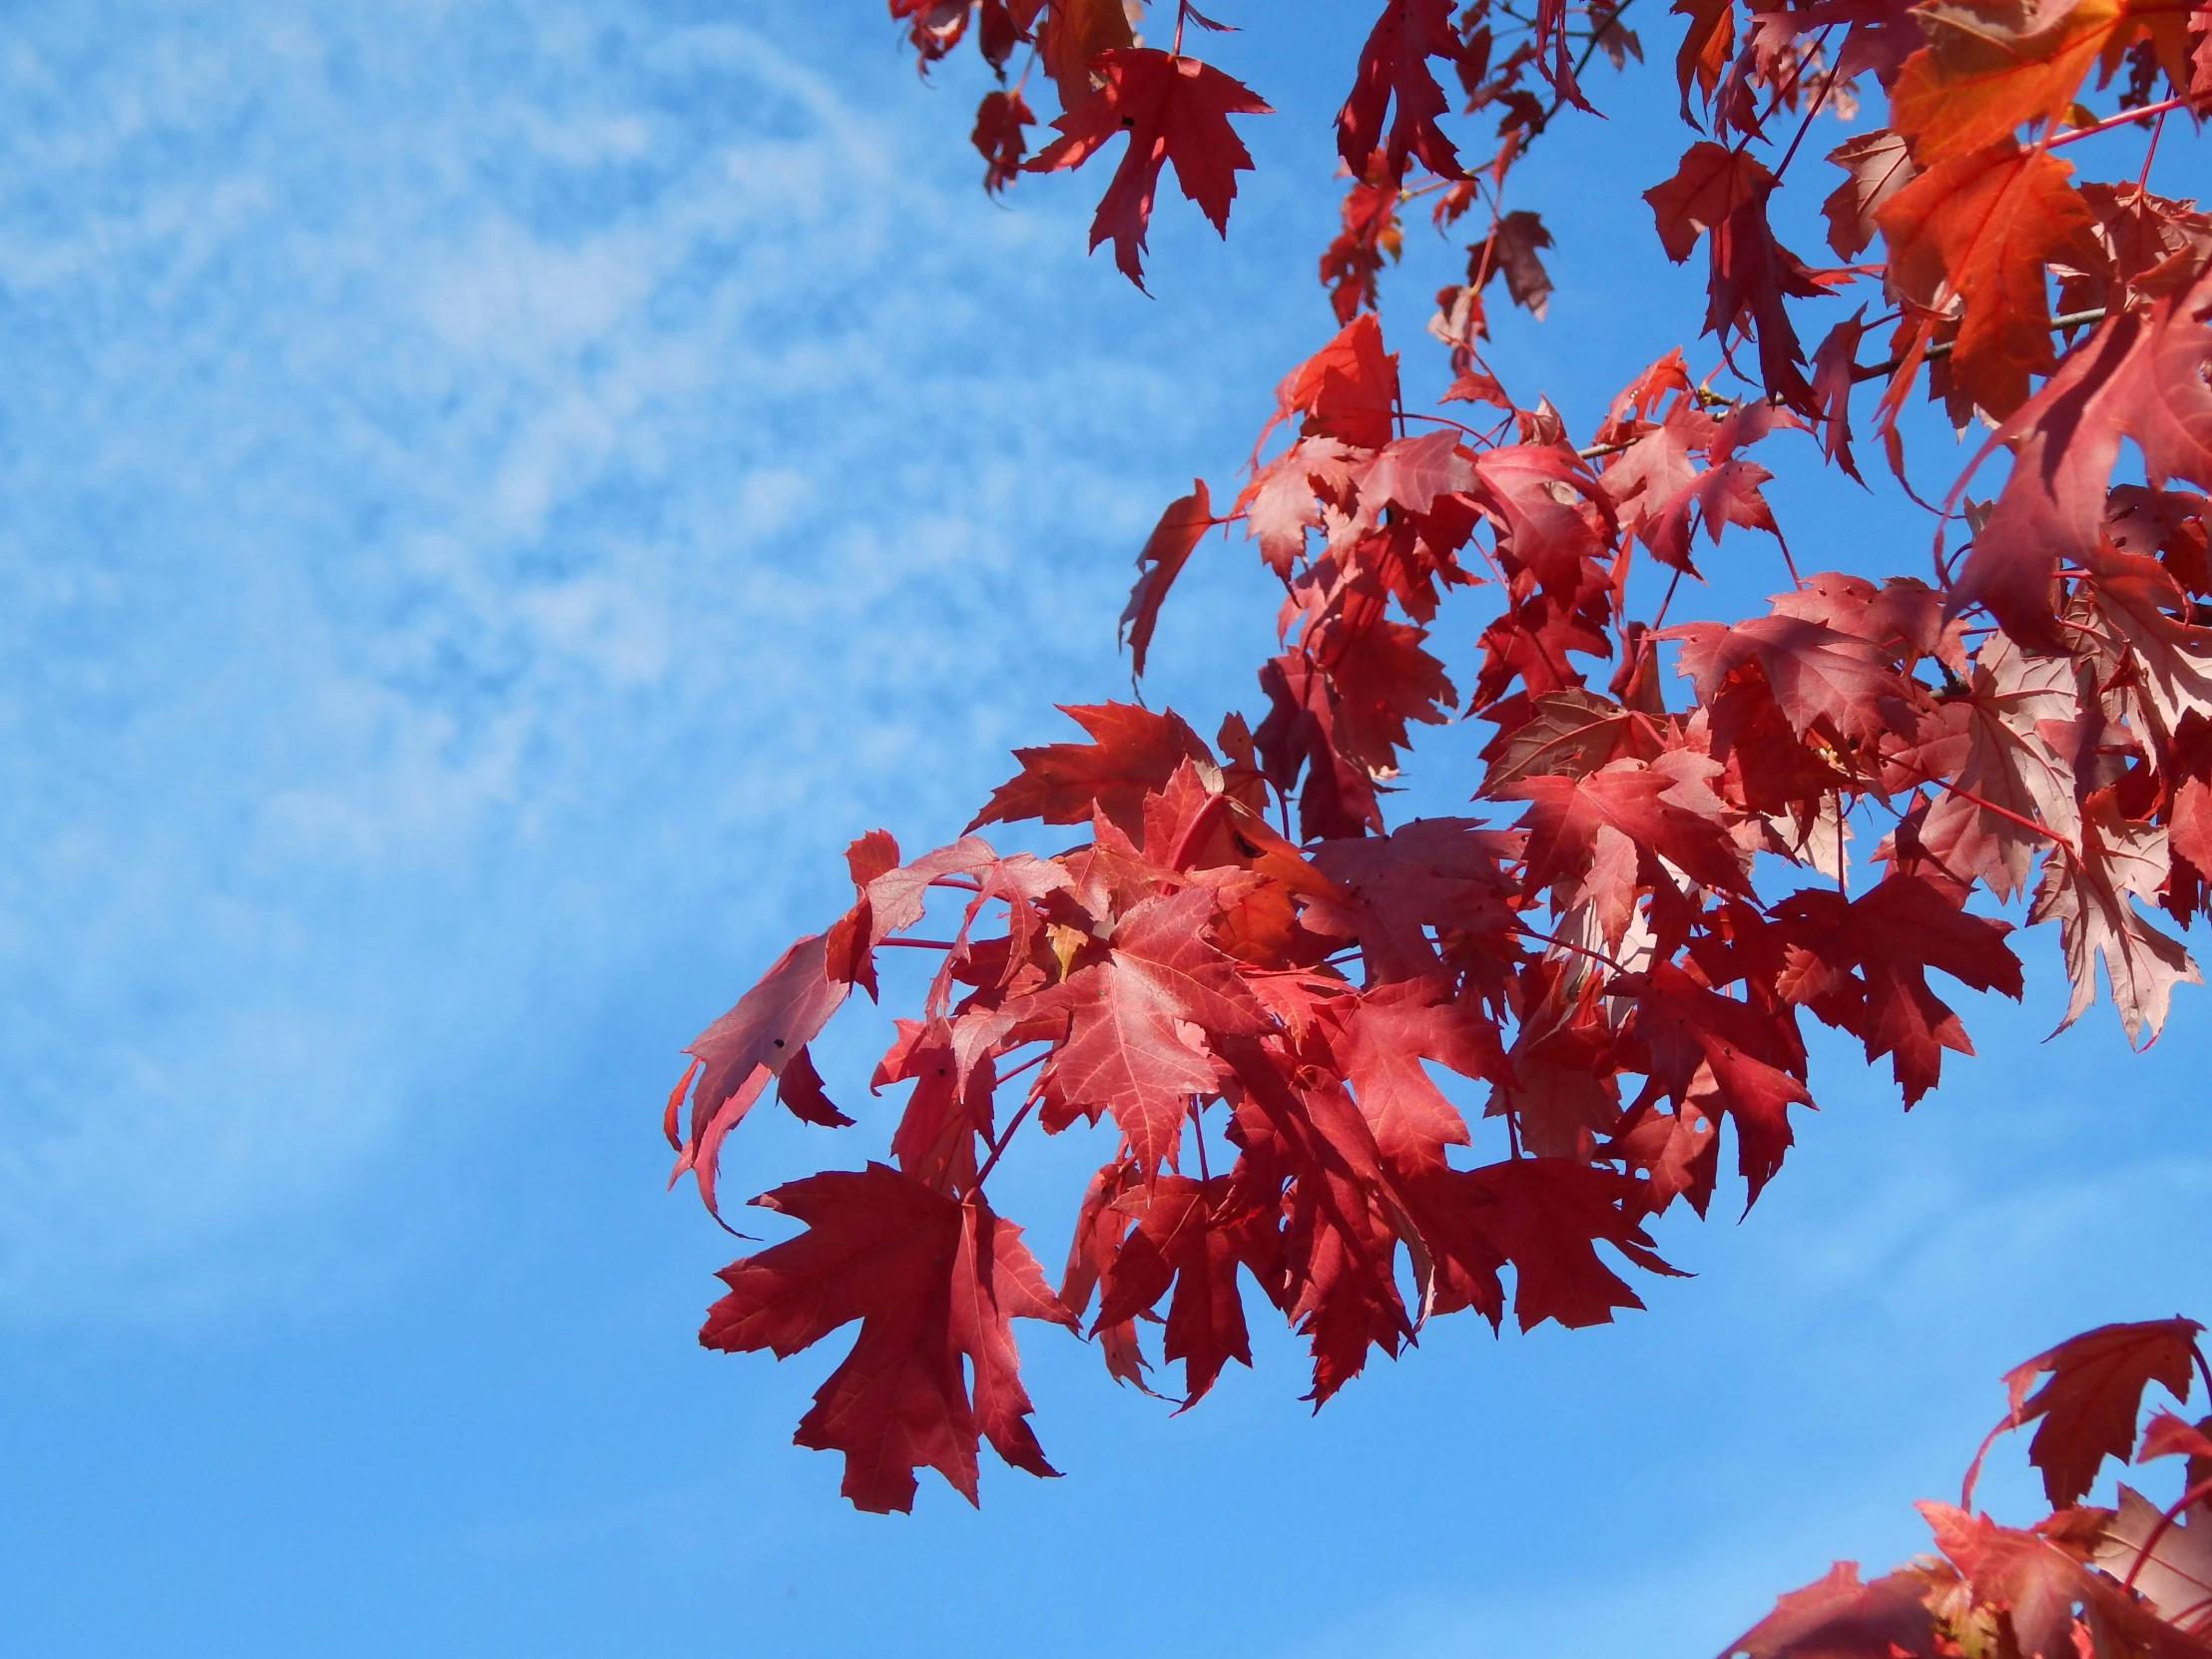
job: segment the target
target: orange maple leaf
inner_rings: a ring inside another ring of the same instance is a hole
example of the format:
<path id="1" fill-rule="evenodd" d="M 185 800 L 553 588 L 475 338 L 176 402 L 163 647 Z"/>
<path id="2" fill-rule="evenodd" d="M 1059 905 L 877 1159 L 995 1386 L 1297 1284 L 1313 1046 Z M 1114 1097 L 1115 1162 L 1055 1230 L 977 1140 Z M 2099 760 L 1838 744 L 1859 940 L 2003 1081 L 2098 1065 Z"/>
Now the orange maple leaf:
<path id="1" fill-rule="evenodd" d="M 2007 138 L 1983 151 L 1952 158 L 1916 178 L 1879 209 L 1876 218 L 1888 241 L 1892 280 L 1909 302 L 1932 314 L 1919 324 L 1923 337 L 1954 303 L 1961 307 L 1950 369 L 1954 383 L 1983 409 L 2001 419 L 2027 401 L 2029 375 L 2054 368 L 2044 265 L 2055 259 L 2091 271 L 2105 264 L 2090 209 L 2068 182 L 2072 169 L 2043 151 L 2023 150 Z"/>
<path id="2" fill-rule="evenodd" d="M 2135 38 L 2147 32 L 2176 87 L 2188 85 L 2188 9 L 2177 0 L 2051 0 L 2032 8 L 2016 0 L 1936 0 L 1915 9 L 1930 43 L 1907 59 L 1892 94 L 1892 125 L 1912 140 L 1916 158 L 1924 168 L 1971 153 L 2010 137 L 2022 123 L 2058 120 L 2072 104 L 2092 63 L 2100 60 L 2107 78 Z"/>

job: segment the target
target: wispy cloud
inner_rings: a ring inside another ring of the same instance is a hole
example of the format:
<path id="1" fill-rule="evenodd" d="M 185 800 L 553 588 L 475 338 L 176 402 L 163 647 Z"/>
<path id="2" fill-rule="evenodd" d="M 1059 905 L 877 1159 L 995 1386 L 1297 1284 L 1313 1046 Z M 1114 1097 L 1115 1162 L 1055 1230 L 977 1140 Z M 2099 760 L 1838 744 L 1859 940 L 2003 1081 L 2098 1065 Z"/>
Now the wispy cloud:
<path id="1" fill-rule="evenodd" d="M 751 30 L 547 5 L 202 6 L 144 19 L 89 7 L 18 20 L 0 75 L 12 115 L 0 236 L 7 379 L 0 393 L 0 752 L 7 766 L 0 996 L 10 1066 L 0 1098 L 0 1297 L 19 1311 L 60 1308 L 125 1277 L 185 1296 L 225 1237 L 339 1191 L 408 1111 L 517 1040 L 523 1015 L 501 983 L 545 984 L 549 949 L 579 953 L 555 992 L 588 1006 L 602 977 L 711 904 L 755 951 L 804 891 L 738 900 L 742 876 L 800 851 L 827 883 L 836 837 L 865 813 L 954 828 L 977 746 L 1041 691 L 1104 675 L 1112 590 L 1159 497 L 1130 487 L 1131 425 L 1162 439 L 1207 419 L 1206 398 L 1129 358 L 1079 316 L 1047 338 L 1008 334 L 1009 298 L 1079 247 L 1063 207 L 1008 215 L 947 174 L 944 105 L 870 115 L 865 92 L 904 70 L 882 53 L 855 86 L 830 86 Z"/>

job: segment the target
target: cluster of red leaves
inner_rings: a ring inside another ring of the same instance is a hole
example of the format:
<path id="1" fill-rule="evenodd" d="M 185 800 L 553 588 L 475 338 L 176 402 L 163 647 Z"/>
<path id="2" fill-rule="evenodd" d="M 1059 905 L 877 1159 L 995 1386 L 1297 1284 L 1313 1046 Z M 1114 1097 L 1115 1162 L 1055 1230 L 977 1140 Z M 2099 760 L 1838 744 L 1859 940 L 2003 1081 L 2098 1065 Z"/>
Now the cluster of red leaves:
<path id="1" fill-rule="evenodd" d="M 1678 0 L 1682 109 L 1707 129 L 1648 198 L 1667 255 L 1710 259 L 1706 329 L 1746 390 L 1724 398 L 1674 350 L 1632 378 L 1580 444 L 1548 402 L 1515 400 L 1481 357 L 1488 280 L 1539 314 L 1550 289 L 1541 220 L 1501 198 L 1512 161 L 1569 105 L 1593 53 L 1642 56 L 1613 4 L 1541 0 L 1526 23 L 1438 0 L 1385 0 L 1338 120 L 1351 194 L 1324 269 L 1343 327 L 1280 383 L 1250 476 L 1224 516 L 1203 481 L 1161 515 L 1121 621 L 1141 675 L 1164 601 L 1208 530 L 1240 522 L 1284 593 L 1257 726 L 1230 715 L 1211 744 L 1180 717 L 1120 703 L 1070 709 L 1087 739 L 1032 749 L 968 828 L 1034 819 L 1084 837 L 1050 857 L 1001 853 L 973 834 L 908 861 L 882 830 L 851 845 L 852 908 L 791 951 L 692 1047 L 667 1130 L 711 1208 L 723 1139 L 769 1089 L 808 1122 L 840 1124 L 808 1046 L 886 947 L 936 952 L 930 986 L 877 1065 L 870 1087 L 909 1086 L 885 1163 L 799 1180 L 760 1199 L 809 1230 L 730 1266 L 704 1341 L 788 1356 L 857 1319 L 860 1336 L 802 1423 L 801 1442 L 846 1453 L 845 1494 L 866 1508 L 905 1508 L 924 1465 L 973 1498 L 978 1442 L 1042 1474 L 1009 1323 L 1016 1314 L 1088 1332 L 1114 1378 L 1150 1388 L 1149 1323 L 1189 1404 L 1249 1351 L 1247 1306 L 1270 1302 L 1310 1346 L 1317 1403 L 1440 1313 L 1586 1326 L 1641 1304 L 1623 1269 L 1666 1274 L 1647 1228 L 1679 1200 L 1704 1215 L 1727 1152 L 1755 1201 L 1812 1105 L 1804 1022 L 1848 1032 L 1914 1104 L 1971 1043 L 1930 974 L 2018 997 L 2021 964 L 1976 893 L 2055 923 L 2078 1017 L 2104 977 L 2131 1040 L 2154 1037 L 2194 963 L 2142 905 L 2187 925 L 2212 884 L 2212 664 L 2205 498 L 2170 484 L 2212 485 L 2212 221 L 2139 185 L 2076 185 L 2055 147 L 2108 128 L 2078 106 L 2088 75 L 2127 73 L 2122 112 L 2150 119 L 2212 92 L 2208 16 L 2155 0 L 1819 0 L 1736 19 L 1733 0 Z M 1060 95 L 1059 140 L 1024 162 L 1025 79 L 986 98 L 975 129 L 993 189 L 1129 139 L 1092 229 L 1134 280 L 1162 165 L 1220 228 L 1248 157 L 1228 119 L 1266 106 L 1180 46 L 1144 47 L 1119 0 L 893 0 L 926 62 L 970 31 L 1000 74 L 1022 44 Z M 1851 388 L 1884 378 L 1877 428 L 1896 468 L 1905 393 L 1920 377 L 1960 422 L 1979 412 L 2012 464 L 1993 503 L 1944 502 L 1971 535 L 1960 564 L 1938 534 L 1936 582 L 1796 572 L 1752 453 L 1818 452 L 1853 475 Z M 1453 416 L 1409 412 L 1372 303 L 1406 200 L 1428 190 L 1440 225 L 1484 206 L 1486 226 L 1429 327 L 1451 351 Z M 983 1188 L 1018 1129 L 1110 1131 L 1056 1292 Z M 1769 208 L 1812 120 L 1871 79 L 1891 119 L 1833 152 L 1844 177 L 1825 210 L 1842 268 L 1815 271 L 1776 239 Z M 1383 806 L 1417 727 L 1472 716 L 1495 729 L 1469 787 L 1484 816 L 1388 823 Z M 1773 539 L 1793 582 L 1747 621 L 1667 623 L 1679 583 L 1728 528 Z M 1806 357 L 1793 306 L 1878 280 L 1897 315 L 1886 361 L 1861 366 L 1864 305 Z M 1903 1620 L 1966 1651 L 1991 1541 L 1962 1515 L 1941 1538 L 1965 1591 Z M 1443 603 L 1475 587 L 1488 597 L 1471 688 L 1455 688 L 1429 643 Z M 1454 69 L 1469 112 L 1500 111 L 1496 154 L 1470 175 L 1447 133 L 1439 61 Z M 2055 1380 L 2042 1408 L 2071 1503 L 2084 1442 Z M 1880 879 L 1851 884 L 1846 842 L 1873 820 Z M 1656 561 L 1665 597 L 1632 615 L 1638 558 Z M 2142 453 L 2144 482 L 2113 483 L 2123 437 Z M 2057 317 L 2097 326 L 2060 355 Z"/>
<path id="2" fill-rule="evenodd" d="M 2212 1654 L 2212 1416 L 2193 1424 L 2161 1407 L 2137 1433 L 2145 1390 L 2154 1382 L 2183 1402 L 2192 1389 L 2192 1369 L 2212 1380 L 2196 1341 L 2203 1327 L 2179 1318 L 2105 1327 L 2072 1339 L 2007 1374 L 2010 1406 L 1972 1461 L 1959 1503 L 1923 1502 L 1937 1551 L 1884 1577 L 1862 1583 L 1855 1562 L 1837 1562 L 1823 1579 L 1781 1597 L 1773 1613 L 1725 1649 L 1722 1659 L 2200 1659 Z M 1970 1507 L 1981 1456 L 1999 1433 L 2036 1422 L 2028 1456 L 2042 1474 L 2052 1512 L 2025 1528 L 2002 1525 Z M 2181 1496 L 2163 1508 L 2123 1483 L 2116 1508 L 2082 1503 L 2105 1459 L 2128 1460 L 2140 1463 L 2177 1455 L 2186 1459 Z"/>

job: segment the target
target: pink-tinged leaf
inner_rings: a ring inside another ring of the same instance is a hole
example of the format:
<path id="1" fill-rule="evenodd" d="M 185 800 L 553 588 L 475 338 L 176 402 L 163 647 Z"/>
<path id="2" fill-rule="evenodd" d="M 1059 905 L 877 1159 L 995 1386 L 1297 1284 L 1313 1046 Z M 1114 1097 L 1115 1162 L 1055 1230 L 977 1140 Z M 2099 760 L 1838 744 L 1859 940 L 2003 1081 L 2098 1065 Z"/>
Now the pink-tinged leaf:
<path id="1" fill-rule="evenodd" d="M 2172 1524 L 2165 1524 L 2161 1509 L 2124 1483 L 2118 1490 L 2118 1507 L 2103 1523 L 2092 1545 L 2091 1562 L 2113 1577 L 2131 1583 L 2161 1618 L 2185 1633 L 2202 1638 L 2212 1634 L 2212 1513 L 2201 1503 L 2191 1505 L 2185 1515 Z"/>
<path id="2" fill-rule="evenodd" d="M 1773 1611 L 1723 1650 L 1720 1659 L 1918 1659 L 1936 1654 L 1936 1626 L 1926 1602 L 1928 1583 L 1908 1573 L 1896 1573 L 1862 1584 L 1855 1562 L 1838 1561 L 1821 1580 L 1780 1596 Z"/>
<path id="3" fill-rule="evenodd" d="M 2200 1425 L 2192 1424 L 2161 1407 L 2145 1427 L 2134 1459 L 2139 1463 L 2163 1456 L 2180 1455 L 2212 1462 L 2212 1440 Z"/>
<path id="4" fill-rule="evenodd" d="M 1466 490 L 1474 483 L 1473 466 L 1458 452 L 1458 435 L 1447 428 L 1397 440 L 1386 446 L 1358 481 L 1362 502 L 1378 510 L 1384 503 L 1393 503 L 1415 514 L 1428 514 L 1438 496 Z"/>
<path id="5" fill-rule="evenodd" d="M 850 989 L 849 982 L 827 977 L 824 937 L 813 934 L 794 943 L 740 1001 L 699 1035 L 685 1050 L 700 1062 L 692 1096 L 690 1127 L 670 1182 L 691 1170 L 709 1211 L 716 1210 L 716 1183 L 721 1143 L 767 1087 L 825 1026 Z"/>
<path id="6" fill-rule="evenodd" d="M 2059 1028 L 2072 1024 L 2096 999 L 2096 963 L 2101 957 L 2116 1009 L 2131 1044 L 2156 1035 L 2164 1023 L 2174 985 L 2201 982 L 2198 967 L 2181 943 L 2150 924 L 2133 906 L 2132 897 L 2154 902 L 2171 867 L 2164 829 L 2121 819 L 2109 790 L 2092 794 L 2081 819 L 2076 847 L 2054 847 L 2046 856 L 2027 919 L 2030 925 L 2056 919 L 2071 986 L 2067 1010 Z"/>

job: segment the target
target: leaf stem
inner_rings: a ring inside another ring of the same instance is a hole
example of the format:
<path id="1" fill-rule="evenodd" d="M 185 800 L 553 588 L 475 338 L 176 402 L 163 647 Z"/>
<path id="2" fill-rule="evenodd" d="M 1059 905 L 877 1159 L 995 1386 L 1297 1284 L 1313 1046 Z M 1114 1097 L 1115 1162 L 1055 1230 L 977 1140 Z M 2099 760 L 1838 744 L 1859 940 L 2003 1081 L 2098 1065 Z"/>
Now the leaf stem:
<path id="1" fill-rule="evenodd" d="M 1915 768 L 1906 768 L 1919 774 L 1918 782 L 1943 790 L 1984 811 L 1991 813 L 2051 841 L 2065 850 L 2078 861 L 2080 853 L 2071 839 L 2029 819 L 1986 800 L 1974 793 L 1946 779 L 1930 775 Z M 1903 764 L 1892 757 L 1892 764 Z"/>
<path id="2" fill-rule="evenodd" d="M 985 1180 L 994 1168 L 1018 1128 L 1033 1108 L 1040 1092 L 1033 1087 L 1028 1097 L 997 1140 L 985 1162 L 978 1171 L 971 1190 L 980 1190 Z"/>
<path id="3" fill-rule="evenodd" d="M 2167 112 L 2161 111 L 2153 127 L 2136 183 L 2139 194 L 2147 191 L 2147 180 L 2162 137 Z"/>
<path id="4" fill-rule="evenodd" d="M 1003 1083 L 1049 1058 L 1054 1049 L 1048 1048 L 998 1076 L 996 1082 Z"/>
<path id="5" fill-rule="evenodd" d="M 1424 420 L 1451 427 L 1486 445 L 1491 441 L 1476 429 L 1449 417 L 1411 412 L 1404 412 L 1400 418 L 1410 420 Z"/>
<path id="6" fill-rule="evenodd" d="M 2174 109 L 2187 107 L 2190 101 L 2187 97 L 2178 96 L 2140 109 L 2124 111 L 2091 124 L 2067 130 L 2048 139 L 2042 147 L 2047 151 L 2090 137 L 2117 127 L 2161 116 Z"/>

